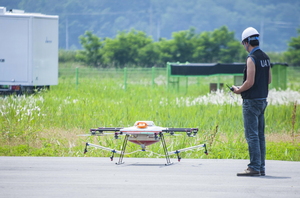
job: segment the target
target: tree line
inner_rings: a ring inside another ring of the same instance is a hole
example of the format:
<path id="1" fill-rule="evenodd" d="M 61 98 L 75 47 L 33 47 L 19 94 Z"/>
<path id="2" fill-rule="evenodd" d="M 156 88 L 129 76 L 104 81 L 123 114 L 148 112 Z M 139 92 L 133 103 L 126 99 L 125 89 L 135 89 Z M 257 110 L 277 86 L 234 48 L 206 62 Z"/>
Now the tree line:
<path id="1" fill-rule="evenodd" d="M 123 31 L 119 32 L 115 38 L 100 38 L 91 31 L 86 31 L 85 34 L 79 37 L 83 50 L 78 50 L 76 56 L 76 60 L 82 62 L 86 65 L 94 67 L 100 67 L 104 68 L 109 67 L 114 67 L 119 68 L 136 66 L 141 67 L 161 67 L 165 66 L 166 62 L 198 62 L 209 63 L 216 62 L 223 63 L 244 61 L 246 53 L 239 41 L 234 38 L 234 32 L 228 30 L 227 26 L 223 26 L 211 32 L 207 31 L 197 34 L 194 28 L 173 33 L 172 39 L 161 39 L 158 41 L 154 41 L 151 36 L 147 36 L 145 32 L 139 31 L 133 29 L 127 32 Z"/>
<path id="2" fill-rule="evenodd" d="M 129 31 L 120 31 L 115 38 L 101 38 L 90 31 L 86 31 L 79 39 L 83 49 L 74 51 L 68 51 L 60 50 L 60 62 L 75 61 L 80 62 L 87 66 L 93 67 L 110 68 L 137 67 L 164 67 L 167 62 L 178 62 L 183 63 L 187 62 L 208 63 L 223 63 L 244 62 L 247 56 L 247 53 L 239 41 L 234 38 L 234 32 L 228 30 L 227 26 L 223 26 L 213 31 L 197 33 L 194 28 L 173 33 L 172 39 L 162 39 L 155 41 L 144 32 L 133 29 Z M 287 51 L 282 53 L 268 53 L 272 62 L 286 62 L 290 65 L 296 66 L 300 66 L 300 28 L 298 31 L 299 36 L 291 38 L 288 44 L 289 47 Z"/>

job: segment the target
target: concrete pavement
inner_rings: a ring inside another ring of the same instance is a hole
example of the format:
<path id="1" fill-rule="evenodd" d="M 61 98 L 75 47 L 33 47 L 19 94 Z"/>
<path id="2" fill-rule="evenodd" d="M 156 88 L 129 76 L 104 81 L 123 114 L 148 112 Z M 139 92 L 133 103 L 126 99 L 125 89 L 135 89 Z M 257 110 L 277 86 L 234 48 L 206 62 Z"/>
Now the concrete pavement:
<path id="1" fill-rule="evenodd" d="M 144 197 L 142 198 L 163 197 L 171 198 L 210 197 L 228 197 L 232 198 L 263 197 L 279 197 L 300 198 L 300 162 L 274 161 L 266 161 L 266 172 L 267 176 L 262 177 L 237 177 L 236 173 L 244 170 L 249 162 L 248 160 L 229 160 L 207 159 L 183 159 L 179 163 L 176 159 L 172 159 L 173 165 L 165 166 L 165 159 L 145 158 L 124 158 L 125 164 L 119 165 L 115 165 L 118 159 L 117 156 L 112 163 L 109 158 L 79 157 L 0 157 L 0 197 L 10 198 L 15 197 L 29 198 L 54 197 L 70 197 L 74 198 L 89 197 L 114 198 L 116 197 L 127 198 Z"/>

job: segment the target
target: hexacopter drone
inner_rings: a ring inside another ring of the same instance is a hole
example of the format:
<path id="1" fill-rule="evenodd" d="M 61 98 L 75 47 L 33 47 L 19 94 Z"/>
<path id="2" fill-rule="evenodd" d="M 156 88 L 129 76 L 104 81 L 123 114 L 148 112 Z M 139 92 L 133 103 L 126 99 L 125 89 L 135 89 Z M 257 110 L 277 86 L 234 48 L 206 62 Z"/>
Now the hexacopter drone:
<path id="1" fill-rule="evenodd" d="M 123 158 L 126 153 L 125 152 L 126 146 L 128 141 L 136 144 L 141 146 L 142 150 L 140 151 L 145 151 L 147 146 L 161 141 L 166 159 L 167 163 L 164 165 L 169 165 L 173 163 L 171 163 L 169 155 L 173 154 L 177 154 L 178 162 L 181 158 L 179 155 L 180 152 L 186 151 L 202 147 L 206 150 L 203 152 L 207 155 L 208 153 L 206 148 L 206 144 L 202 144 L 194 146 L 181 149 L 174 151 L 168 152 L 164 136 L 165 132 L 173 136 L 175 132 L 185 132 L 188 137 L 193 137 L 198 133 L 198 128 L 167 128 L 156 126 L 153 121 L 136 121 L 133 127 L 115 128 L 111 127 L 107 128 L 108 127 L 100 128 L 94 128 L 90 129 L 90 134 L 87 135 L 96 136 L 100 136 L 104 135 L 104 132 L 109 132 L 114 134 L 115 139 L 118 139 L 120 135 L 125 135 L 123 142 L 121 151 L 93 144 L 87 142 L 84 152 L 85 154 L 87 151 L 87 147 L 90 146 L 113 152 L 110 158 L 112 162 L 115 153 L 120 154 L 119 162 L 115 164 L 123 164 Z"/>

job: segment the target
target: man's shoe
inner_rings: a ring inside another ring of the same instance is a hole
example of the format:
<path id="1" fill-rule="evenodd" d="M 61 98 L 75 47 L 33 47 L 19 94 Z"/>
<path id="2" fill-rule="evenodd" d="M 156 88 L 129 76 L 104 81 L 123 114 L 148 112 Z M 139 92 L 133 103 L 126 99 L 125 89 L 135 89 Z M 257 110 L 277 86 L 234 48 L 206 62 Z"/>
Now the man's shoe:
<path id="1" fill-rule="evenodd" d="M 237 176 L 259 176 L 262 174 L 258 171 L 256 171 L 249 167 L 244 171 L 246 172 L 241 173 L 237 173 Z"/>
<path id="2" fill-rule="evenodd" d="M 260 175 L 263 176 L 265 176 L 265 171 L 260 171 Z"/>

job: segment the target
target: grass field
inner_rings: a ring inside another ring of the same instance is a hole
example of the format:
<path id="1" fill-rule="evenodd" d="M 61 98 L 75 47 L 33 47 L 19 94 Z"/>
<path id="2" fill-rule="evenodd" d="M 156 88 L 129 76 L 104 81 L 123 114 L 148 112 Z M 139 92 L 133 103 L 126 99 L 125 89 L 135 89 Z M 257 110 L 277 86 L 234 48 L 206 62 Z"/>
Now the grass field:
<path id="1" fill-rule="evenodd" d="M 167 144 L 170 151 L 199 144 L 206 143 L 208 148 L 209 155 L 205 155 L 202 151 L 189 151 L 181 154 L 183 158 L 209 158 L 232 159 L 248 159 L 248 152 L 243 130 L 241 100 L 239 96 L 232 94 L 226 90 L 213 93 L 209 93 L 209 82 L 216 82 L 216 77 L 191 78 L 188 82 L 188 87 L 179 83 L 179 89 L 170 87 L 166 90 L 165 71 L 160 71 L 156 74 L 154 87 L 151 83 L 151 74 L 146 69 L 133 74 L 128 74 L 128 81 L 125 91 L 123 73 L 101 71 L 91 70 L 84 68 L 79 68 L 86 71 L 85 75 L 80 75 L 76 81 L 75 72 L 67 74 L 65 70 L 60 70 L 59 85 L 51 87 L 51 91 L 43 91 L 34 95 L 26 96 L 12 96 L 0 98 L 0 121 L 1 125 L 0 148 L 0 156 L 94 156 L 109 157 L 111 152 L 90 148 L 87 154 L 83 154 L 84 147 L 86 141 L 119 150 L 123 140 L 114 140 L 113 136 L 93 137 L 82 137 L 76 135 L 88 133 L 90 128 L 99 127 L 123 127 L 132 126 L 137 120 L 152 120 L 157 126 L 170 127 L 199 127 L 199 132 L 196 138 L 189 138 L 184 135 L 171 137 L 166 137 Z M 289 68 L 288 90 L 271 90 L 266 115 L 267 159 L 300 161 L 300 111 L 299 107 L 300 99 L 299 68 Z M 164 157 L 161 144 L 157 143 L 148 147 L 147 152 L 137 152 L 125 157 Z M 127 150 L 130 152 L 141 149 L 138 145 L 128 144 Z M 232 77 L 226 76 L 220 78 L 223 83 L 232 84 Z"/>

